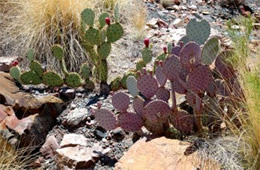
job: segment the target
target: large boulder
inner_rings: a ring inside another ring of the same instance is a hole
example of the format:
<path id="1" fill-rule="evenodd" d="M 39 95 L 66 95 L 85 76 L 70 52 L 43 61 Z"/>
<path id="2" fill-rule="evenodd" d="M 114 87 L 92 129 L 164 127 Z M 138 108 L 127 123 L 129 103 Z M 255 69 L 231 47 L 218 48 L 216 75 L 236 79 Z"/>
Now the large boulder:
<path id="1" fill-rule="evenodd" d="M 115 166 L 115 170 L 175 170 L 191 170 L 195 169 L 206 170 L 210 169 L 213 170 L 220 170 L 220 165 L 216 161 L 210 160 L 202 160 L 197 151 L 192 152 L 187 155 L 187 149 L 191 144 L 187 142 L 184 142 L 177 140 L 168 139 L 163 137 L 146 142 L 145 140 L 140 140 L 133 145 L 129 150 L 119 161 Z"/>

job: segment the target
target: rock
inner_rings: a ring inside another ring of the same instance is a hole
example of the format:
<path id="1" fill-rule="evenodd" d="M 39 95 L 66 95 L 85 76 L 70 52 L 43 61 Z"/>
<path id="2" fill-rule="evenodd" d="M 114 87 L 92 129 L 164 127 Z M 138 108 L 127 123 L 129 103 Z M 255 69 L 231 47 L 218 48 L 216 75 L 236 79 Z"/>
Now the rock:
<path id="1" fill-rule="evenodd" d="M 177 28 L 183 26 L 184 22 L 184 20 L 179 18 L 178 18 L 174 20 L 172 24 L 173 26 Z"/>
<path id="2" fill-rule="evenodd" d="M 70 89 L 66 88 L 65 89 L 61 89 L 60 92 L 60 97 L 64 100 L 69 101 L 74 99 L 76 95 L 76 94 L 74 89 Z"/>
<path id="3" fill-rule="evenodd" d="M 10 72 L 9 71 L 12 66 L 12 62 L 17 60 L 19 58 L 16 56 L 9 56 L 7 57 L 0 57 L 0 71 L 6 72 Z"/>
<path id="4" fill-rule="evenodd" d="M 42 147 L 41 147 L 40 151 L 45 158 L 50 158 L 54 156 L 55 155 L 55 151 L 59 148 L 59 145 L 56 138 L 54 137 L 56 136 L 51 135 L 53 136 L 49 136 L 46 140 L 46 141 Z"/>
<path id="5" fill-rule="evenodd" d="M 99 143 L 95 143 L 93 147 L 87 147 L 87 140 L 83 135 L 71 134 L 66 134 L 64 136 L 59 149 L 56 150 L 57 155 L 55 160 L 58 167 L 58 169 L 68 169 L 66 168 L 75 169 L 86 169 L 92 167 L 99 157 L 103 155 L 104 152 L 102 147 Z"/>
<path id="6" fill-rule="evenodd" d="M 63 121 L 62 124 L 65 126 L 75 127 L 79 125 L 81 122 L 85 122 L 86 121 L 88 116 L 90 116 L 90 115 L 89 111 L 85 108 L 77 108 L 73 110 L 69 113 L 67 115 Z"/>
<path id="7" fill-rule="evenodd" d="M 220 169 L 220 165 L 212 160 L 201 160 L 199 156 L 197 151 L 189 154 L 188 155 L 184 154 L 187 149 L 191 144 L 187 142 L 183 142 L 178 140 L 166 139 L 165 137 L 161 137 L 147 142 L 144 140 L 140 140 L 133 145 L 118 162 L 115 167 L 115 170 L 123 170 L 127 169 L 142 170 L 146 169 L 153 170 L 157 170 L 161 169 L 168 170 L 185 170 L 198 169 L 202 170 L 213 169 Z"/>
<path id="8" fill-rule="evenodd" d="M 119 127 L 111 131 L 111 135 L 114 140 L 118 142 L 123 140 L 124 139 L 126 134 L 125 133 L 122 129 L 122 128 Z"/>
<path id="9" fill-rule="evenodd" d="M 85 169 L 90 168 L 93 164 L 94 166 L 95 159 L 94 161 L 92 156 L 93 152 L 93 149 L 89 147 L 79 146 L 81 145 L 75 145 L 77 146 L 61 148 L 56 150 L 57 154 L 56 156 L 56 160 L 55 160 L 59 169 L 65 169 L 69 168 L 74 169 Z"/>
<path id="10" fill-rule="evenodd" d="M 75 145 L 87 146 L 87 140 L 83 135 L 73 134 L 65 134 L 60 144 L 60 146 L 61 148 L 69 146 L 77 146 Z"/>

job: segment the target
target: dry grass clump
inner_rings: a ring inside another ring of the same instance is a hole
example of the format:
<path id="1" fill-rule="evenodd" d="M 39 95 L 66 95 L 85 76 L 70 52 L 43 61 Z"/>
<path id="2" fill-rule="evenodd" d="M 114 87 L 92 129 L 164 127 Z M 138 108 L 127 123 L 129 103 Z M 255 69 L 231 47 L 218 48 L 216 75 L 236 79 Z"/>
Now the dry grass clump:
<path id="1" fill-rule="evenodd" d="M 20 169 L 24 169 L 29 166 L 29 165 L 32 160 L 32 156 L 28 156 L 28 154 L 24 154 L 27 152 L 27 149 L 21 148 L 23 149 L 15 149 L 9 144 L 1 137 L 0 138 L 0 170 Z"/>
<path id="2" fill-rule="evenodd" d="M 140 1 L 136 0 L 0 0 L 0 14 L 1 18 L 0 23 L 0 49 L 3 49 L 5 55 L 14 55 L 25 56 L 26 52 L 31 48 L 34 48 L 38 59 L 45 63 L 50 68 L 57 68 L 56 62 L 51 53 L 50 47 L 54 44 L 57 43 L 61 44 L 65 50 L 67 63 L 69 70 L 77 70 L 82 61 L 86 60 L 87 55 L 81 45 L 80 29 L 81 27 L 80 14 L 83 9 L 87 8 L 91 8 L 95 10 L 97 17 L 102 11 L 111 12 L 115 4 L 119 2 L 124 20 L 125 27 L 134 27 L 135 21 L 130 19 L 133 13 L 139 13 L 136 9 L 140 9 Z"/>

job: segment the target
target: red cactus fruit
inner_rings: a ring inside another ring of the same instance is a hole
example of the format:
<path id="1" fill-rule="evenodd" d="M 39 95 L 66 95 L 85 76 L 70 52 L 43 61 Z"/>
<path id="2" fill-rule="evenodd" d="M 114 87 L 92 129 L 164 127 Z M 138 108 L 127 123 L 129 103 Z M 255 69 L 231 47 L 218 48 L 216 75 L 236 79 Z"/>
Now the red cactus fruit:
<path id="1" fill-rule="evenodd" d="M 167 53 L 167 47 L 163 47 L 163 50 L 166 55 Z"/>
<path id="2" fill-rule="evenodd" d="M 15 67 L 16 66 L 19 64 L 18 60 L 15 60 L 10 64 Z"/>
<path id="3" fill-rule="evenodd" d="M 149 45 L 150 42 L 148 38 L 144 39 L 145 48 L 146 46 L 148 49 Z"/>
<path id="4" fill-rule="evenodd" d="M 105 20 L 106 24 L 109 25 L 111 24 L 111 21 L 109 17 L 106 17 Z"/>

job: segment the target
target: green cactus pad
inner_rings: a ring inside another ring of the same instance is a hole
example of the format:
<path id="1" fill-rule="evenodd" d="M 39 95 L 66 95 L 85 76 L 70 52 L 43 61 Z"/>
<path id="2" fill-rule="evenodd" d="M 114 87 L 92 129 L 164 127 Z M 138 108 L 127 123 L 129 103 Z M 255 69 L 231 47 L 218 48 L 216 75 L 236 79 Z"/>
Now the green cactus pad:
<path id="1" fill-rule="evenodd" d="M 84 63 L 85 64 L 82 64 L 80 71 L 80 72 L 82 76 L 85 80 L 88 79 L 89 79 L 91 72 L 90 68 L 89 68 L 88 64 Z"/>
<path id="2" fill-rule="evenodd" d="M 30 71 L 26 72 L 22 74 L 21 73 L 20 79 L 22 83 L 27 85 L 28 84 L 38 85 L 38 84 L 42 83 L 42 79 L 35 73 L 33 71 Z"/>
<path id="3" fill-rule="evenodd" d="M 78 87 L 82 85 L 82 81 L 80 75 L 78 73 L 72 72 L 73 73 L 69 73 L 65 78 L 65 82 L 68 86 L 73 87 Z"/>
<path id="4" fill-rule="evenodd" d="M 40 63 L 36 61 L 32 61 L 30 64 L 30 69 L 36 73 L 39 77 L 42 77 L 44 71 L 43 68 L 42 68 Z"/>
<path id="5" fill-rule="evenodd" d="M 98 54 L 101 58 L 102 59 L 106 59 L 109 55 L 111 51 L 111 44 L 109 43 L 102 43 L 98 48 L 97 50 Z"/>
<path id="6" fill-rule="evenodd" d="M 83 22 L 91 27 L 94 25 L 95 14 L 94 11 L 88 8 L 84 10 L 81 12 L 81 18 Z"/>
<path id="7" fill-rule="evenodd" d="M 10 72 L 10 74 L 15 80 L 19 81 L 21 73 L 20 68 L 17 66 L 13 67 L 12 67 L 9 72 Z"/>
<path id="8" fill-rule="evenodd" d="M 43 83 L 49 86 L 54 87 L 58 86 L 62 86 L 64 82 L 61 76 L 54 72 L 45 72 L 43 75 Z"/>
<path id="9" fill-rule="evenodd" d="M 211 65 L 217 56 L 219 52 L 220 48 L 220 43 L 218 39 L 219 38 L 214 37 L 212 38 L 211 38 L 207 41 L 202 50 L 201 59 L 202 63 L 207 65 Z"/>
<path id="10" fill-rule="evenodd" d="M 126 82 L 127 88 L 130 94 L 134 97 L 136 97 L 138 95 L 139 91 L 137 87 L 137 81 L 135 77 L 133 76 L 128 76 Z"/>
<path id="11" fill-rule="evenodd" d="M 137 75 L 136 74 L 132 72 L 127 72 L 129 73 L 126 73 L 123 77 L 121 81 L 121 83 L 123 87 L 123 88 L 127 88 L 126 81 L 129 76 L 135 76 L 133 77 L 137 78 Z"/>
<path id="12" fill-rule="evenodd" d="M 30 49 L 27 53 L 26 55 L 28 60 L 31 61 L 34 59 L 35 52 L 34 49 Z"/>
<path id="13" fill-rule="evenodd" d="M 156 58 L 159 60 L 164 61 L 166 58 L 167 56 L 168 55 L 164 53 L 160 55 Z"/>
<path id="14" fill-rule="evenodd" d="M 101 42 L 102 43 L 104 43 L 106 40 L 106 30 L 101 30 L 100 34 Z"/>
<path id="15" fill-rule="evenodd" d="M 114 9 L 114 15 L 116 23 L 119 23 L 120 17 L 119 11 L 119 7 L 118 3 L 117 3 Z"/>
<path id="16" fill-rule="evenodd" d="M 110 16 L 109 15 L 108 13 L 102 13 L 99 17 L 99 23 L 101 28 L 103 28 L 106 24 L 105 19 Z"/>
<path id="17" fill-rule="evenodd" d="M 93 45 L 91 46 L 99 44 L 101 39 L 99 30 L 98 30 L 94 28 L 90 28 L 86 31 L 85 36 L 86 41 L 90 44 L 88 45 Z"/>
<path id="18" fill-rule="evenodd" d="M 120 89 L 121 85 L 121 80 L 122 78 L 121 77 L 117 77 L 117 78 L 113 80 L 110 84 L 110 87 L 112 91 L 116 91 Z"/>
<path id="19" fill-rule="evenodd" d="M 143 60 L 139 60 L 141 61 L 138 61 L 136 65 L 136 69 L 137 71 L 141 71 L 146 65 L 144 61 Z"/>
<path id="20" fill-rule="evenodd" d="M 94 82 L 88 79 L 84 81 L 86 82 L 85 83 L 83 87 L 88 90 L 92 90 L 96 87 L 95 86 Z"/>
<path id="21" fill-rule="evenodd" d="M 118 23 L 114 24 L 110 24 L 112 25 L 108 26 L 107 31 L 107 36 L 108 42 L 111 42 L 112 43 L 120 39 L 123 35 L 124 31 L 122 26 Z"/>
<path id="22" fill-rule="evenodd" d="M 210 25 L 207 21 L 203 19 L 203 20 L 198 21 L 194 18 L 195 19 L 191 19 L 187 25 L 186 30 L 186 34 L 192 42 L 193 41 L 194 41 L 201 45 L 202 44 L 207 40 L 210 34 Z"/>
<path id="23" fill-rule="evenodd" d="M 102 82 L 106 82 L 108 77 L 108 69 L 107 62 L 102 60 L 99 66 L 98 67 L 98 72 L 99 78 L 101 81 Z"/>
<path id="24" fill-rule="evenodd" d="M 148 48 L 144 48 L 142 52 L 142 57 L 145 64 L 148 64 L 152 59 L 152 50 Z"/>
<path id="25" fill-rule="evenodd" d="M 61 45 L 57 44 L 56 44 L 52 46 L 51 50 L 53 54 L 56 58 L 57 60 L 61 61 L 63 59 L 64 55 L 64 51 Z"/>

